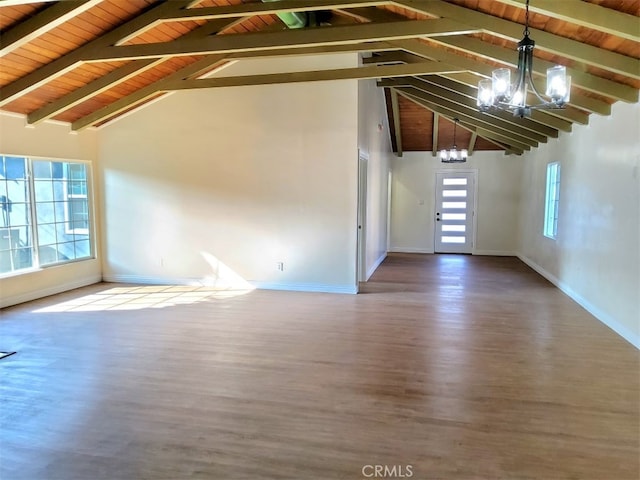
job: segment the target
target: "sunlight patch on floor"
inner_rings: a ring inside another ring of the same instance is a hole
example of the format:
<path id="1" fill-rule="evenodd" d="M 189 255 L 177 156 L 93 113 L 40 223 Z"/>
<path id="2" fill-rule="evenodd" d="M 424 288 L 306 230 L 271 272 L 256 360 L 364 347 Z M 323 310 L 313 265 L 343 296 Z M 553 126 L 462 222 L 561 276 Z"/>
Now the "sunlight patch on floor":
<path id="1" fill-rule="evenodd" d="M 103 291 L 84 296 L 39 309 L 33 311 L 37 313 L 119 310 L 135 310 L 149 308 L 164 308 L 179 305 L 191 304 L 204 301 L 228 299 L 249 293 L 253 290 L 249 288 L 243 289 L 229 289 L 223 290 L 214 287 L 192 286 L 155 286 L 126 286 L 109 288 Z"/>

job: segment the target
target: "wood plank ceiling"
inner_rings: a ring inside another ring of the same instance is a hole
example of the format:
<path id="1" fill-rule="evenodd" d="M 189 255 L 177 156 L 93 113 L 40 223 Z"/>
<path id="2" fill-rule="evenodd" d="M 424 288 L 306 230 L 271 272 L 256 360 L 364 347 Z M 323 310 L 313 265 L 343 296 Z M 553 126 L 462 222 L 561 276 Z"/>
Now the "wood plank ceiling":
<path id="1" fill-rule="evenodd" d="M 374 78 L 385 92 L 394 148 L 399 155 L 404 151 L 435 151 L 453 144 L 453 119 L 458 119 L 457 146 L 471 150 L 500 150 L 518 155 L 571 129 L 574 123 L 588 124 L 590 114 L 609 115 L 614 101 L 637 102 L 640 83 L 640 0 L 531 0 L 531 36 L 536 42 L 534 67 L 540 83 L 548 65 L 565 64 L 572 77 L 571 103 L 565 110 L 535 111 L 530 118 L 518 119 L 507 113 L 478 113 L 475 104 L 477 82 L 499 66 L 513 67 L 517 59 L 516 44 L 522 36 L 525 0 L 407 0 L 385 1 L 283 0 L 269 3 L 258 0 L 76 0 L 56 1 L 0 0 L 0 109 L 26 115 L 29 125 L 52 119 L 70 123 L 73 130 L 100 127 L 172 90 L 338 79 Z M 360 68 L 301 73 L 209 78 L 201 77 L 232 60 L 283 55 L 316 55 L 332 52 L 362 52 L 365 58 Z M 304 11 L 310 23 L 305 28 L 287 29 L 278 14 Z"/>

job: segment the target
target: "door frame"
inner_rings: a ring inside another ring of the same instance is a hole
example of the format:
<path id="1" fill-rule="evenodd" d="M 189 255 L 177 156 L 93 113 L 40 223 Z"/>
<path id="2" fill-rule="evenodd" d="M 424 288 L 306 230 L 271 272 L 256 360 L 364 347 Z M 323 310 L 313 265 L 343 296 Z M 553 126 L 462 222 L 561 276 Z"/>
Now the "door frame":
<path id="1" fill-rule="evenodd" d="M 367 279 L 366 262 L 366 242 L 367 208 L 368 172 L 368 164 L 369 156 L 364 152 L 358 149 L 358 176 L 357 221 L 357 241 L 356 264 L 356 285 L 360 282 L 365 282 Z"/>
<path id="2" fill-rule="evenodd" d="M 438 187 L 437 180 L 437 176 L 439 173 L 446 174 L 458 173 L 469 174 L 473 174 L 474 179 L 473 192 L 473 207 L 471 231 L 473 236 L 472 239 L 471 252 L 472 256 L 476 252 L 477 228 L 478 195 L 479 169 L 475 168 L 441 168 L 434 170 L 433 178 L 434 192 L 433 190 L 434 197 L 432 214 L 433 236 L 433 250 L 436 254 L 436 236 L 437 232 L 436 223 L 437 199 L 437 191 Z"/>

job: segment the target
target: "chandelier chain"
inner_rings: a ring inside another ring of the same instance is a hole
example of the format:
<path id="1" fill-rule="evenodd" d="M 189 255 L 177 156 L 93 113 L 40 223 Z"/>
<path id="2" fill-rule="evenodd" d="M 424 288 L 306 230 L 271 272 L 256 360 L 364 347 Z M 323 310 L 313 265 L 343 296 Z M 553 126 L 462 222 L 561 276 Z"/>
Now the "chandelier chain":
<path id="1" fill-rule="evenodd" d="M 524 36 L 529 36 L 529 0 L 526 0 L 525 19 L 525 23 Z"/>

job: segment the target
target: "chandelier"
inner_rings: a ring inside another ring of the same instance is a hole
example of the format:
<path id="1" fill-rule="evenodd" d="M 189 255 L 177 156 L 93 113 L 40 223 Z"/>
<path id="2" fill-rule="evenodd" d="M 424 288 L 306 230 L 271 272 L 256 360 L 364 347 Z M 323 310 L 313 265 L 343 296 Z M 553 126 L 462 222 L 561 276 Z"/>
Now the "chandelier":
<path id="1" fill-rule="evenodd" d="M 446 163 L 465 163 L 467 159 L 468 153 L 466 149 L 458 150 L 456 143 L 456 134 L 457 124 L 459 120 L 458 118 L 454 118 L 454 127 L 453 144 L 452 148 L 448 150 L 444 149 L 440 151 L 440 155 L 441 162 Z"/>
<path id="2" fill-rule="evenodd" d="M 536 44 L 529 36 L 529 0 L 526 0 L 526 8 L 524 37 L 518 44 L 518 62 L 515 82 L 511 84 L 511 71 L 507 68 L 500 68 L 493 71 L 491 79 L 484 79 L 479 82 L 477 104 L 480 111 L 485 112 L 496 109 L 512 111 L 514 116 L 522 118 L 530 116 L 533 109 L 557 109 L 564 108 L 570 97 L 570 91 L 571 77 L 566 75 L 566 67 L 559 65 L 547 69 L 547 76 L 546 95 L 550 100 L 544 99 L 535 86 L 533 79 L 533 50 Z M 527 105 L 526 100 L 529 87 L 541 103 L 533 105 Z"/>

